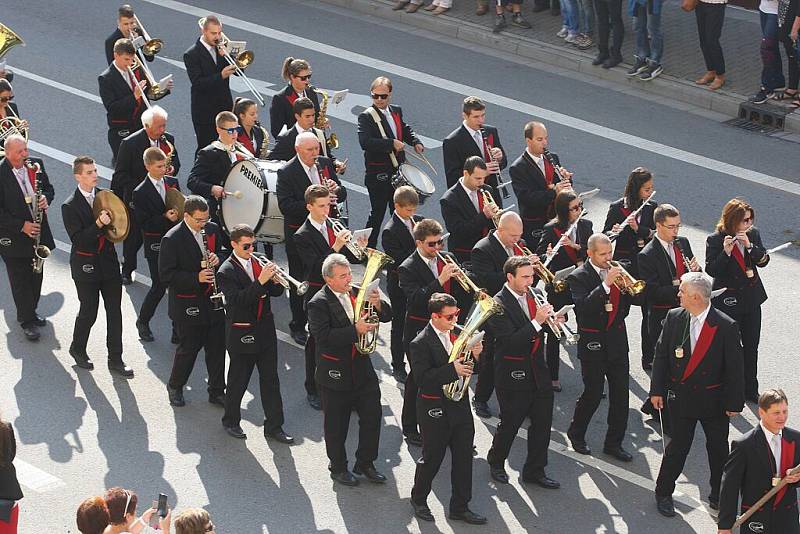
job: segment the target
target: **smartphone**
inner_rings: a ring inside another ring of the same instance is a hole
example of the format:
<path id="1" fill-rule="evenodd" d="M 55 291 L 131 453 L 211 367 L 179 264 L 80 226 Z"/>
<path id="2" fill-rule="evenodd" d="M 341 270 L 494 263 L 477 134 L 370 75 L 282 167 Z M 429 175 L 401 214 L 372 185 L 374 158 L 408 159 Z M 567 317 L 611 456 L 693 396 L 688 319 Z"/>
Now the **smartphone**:
<path id="1" fill-rule="evenodd" d="M 168 512 L 167 507 L 167 494 L 160 493 L 158 497 L 157 508 L 157 512 L 158 516 L 162 518 L 166 517 Z"/>

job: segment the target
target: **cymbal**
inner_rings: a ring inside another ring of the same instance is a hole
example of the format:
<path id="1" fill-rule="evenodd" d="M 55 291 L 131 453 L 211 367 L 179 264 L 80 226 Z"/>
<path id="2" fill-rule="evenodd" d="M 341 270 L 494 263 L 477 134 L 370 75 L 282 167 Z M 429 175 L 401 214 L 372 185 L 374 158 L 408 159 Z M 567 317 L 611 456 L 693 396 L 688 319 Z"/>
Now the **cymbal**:
<path id="1" fill-rule="evenodd" d="M 129 214 L 124 202 L 115 194 L 109 190 L 98 191 L 95 197 L 92 208 L 93 214 L 97 218 L 102 210 L 106 210 L 110 213 L 111 223 L 104 228 L 106 239 L 113 243 L 118 243 L 124 241 L 128 234 L 130 226 Z"/>
<path id="2" fill-rule="evenodd" d="M 186 198 L 178 189 L 172 188 L 167 188 L 165 195 L 165 206 L 166 210 L 173 209 L 177 210 L 179 222 L 183 217 L 185 200 Z"/>

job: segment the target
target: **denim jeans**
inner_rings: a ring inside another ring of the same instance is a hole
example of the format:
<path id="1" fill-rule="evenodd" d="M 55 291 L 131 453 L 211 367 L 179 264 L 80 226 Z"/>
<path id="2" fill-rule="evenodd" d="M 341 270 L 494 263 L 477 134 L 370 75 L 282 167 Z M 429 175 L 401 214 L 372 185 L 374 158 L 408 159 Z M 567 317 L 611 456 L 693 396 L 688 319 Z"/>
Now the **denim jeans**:
<path id="1" fill-rule="evenodd" d="M 783 88 L 785 85 L 785 79 L 783 74 L 782 61 L 779 48 L 778 31 L 778 19 L 776 14 L 769 14 L 759 11 L 762 34 L 760 49 L 762 63 L 761 84 L 764 89 L 771 91 L 777 88 Z"/>
<path id="2" fill-rule="evenodd" d="M 594 11 L 593 0 L 577 0 L 578 4 L 577 16 L 578 26 L 578 32 L 587 35 L 592 35 L 594 30 Z"/>
<path id="3" fill-rule="evenodd" d="M 661 14 L 648 13 L 647 6 L 640 6 L 637 10 L 636 14 L 633 18 L 633 29 L 635 36 L 635 58 L 638 60 L 644 60 L 656 65 L 660 65 L 663 57 L 663 34 L 661 28 Z"/>
<path id="4" fill-rule="evenodd" d="M 561 0 L 561 11 L 562 25 L 567 28 L 567 29 L 570 34 L 574 34 L 578 33 L 578 0 Z"/>

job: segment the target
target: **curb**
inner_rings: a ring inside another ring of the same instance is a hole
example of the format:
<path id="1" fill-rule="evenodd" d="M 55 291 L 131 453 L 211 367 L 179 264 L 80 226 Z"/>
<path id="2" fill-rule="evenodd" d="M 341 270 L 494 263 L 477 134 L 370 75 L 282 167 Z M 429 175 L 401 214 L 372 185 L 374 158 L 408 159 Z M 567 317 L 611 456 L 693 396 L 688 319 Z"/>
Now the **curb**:
<path id="1" fill-rule="evenodd" d="M 691 82 L 665 74 L 649 82 L 642 82 L 630 79 L 622 69 L 602 69 L 591 65 L 592 56 L 584 52 L 567 50 L 528 37 L 505 34 L 495 34 L 487 27 L 446 15 L 431 17 L 391 10 L 392 3 L 386 0 L 319 0 L 325 3 L 430 31 L 460 40 L 580 73 L 642 91 L 657 97 L 662 97 L 710 110 L 734 118 L 738 117 L 739 105 L 746 100 L 746 96 L 727 92 L 714 92 L 696 86 Z M 792 113 L 786 115 L 784 132 L 800 133 L 800 116 Z"/>

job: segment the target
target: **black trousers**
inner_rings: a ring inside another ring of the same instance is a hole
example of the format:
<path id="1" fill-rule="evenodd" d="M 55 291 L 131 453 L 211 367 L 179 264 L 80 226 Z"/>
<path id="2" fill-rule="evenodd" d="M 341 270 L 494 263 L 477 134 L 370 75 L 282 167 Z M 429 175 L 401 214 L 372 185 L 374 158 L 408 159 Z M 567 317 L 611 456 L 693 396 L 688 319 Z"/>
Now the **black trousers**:
<path id="1" fill-rule="evenodd" d="M 3 256 L 9 280 L 11 290 L 17 313 L 17 321 L 24 327 L 36 319 L 36 310 L 40 297 L 43 273 L 34 273 L 32 267 L 32 258 L 20 258 Z"/>
<path id="2" fill-rule="evenodd" d="M 298 296 L 294 290 L 290 290 L 289 300 L 292 317 L 289 326 L 291 331 L 300 331 L 304 330 L 307 322 L 307 316 L 304 310 L 304 297 Z M 296 248 L 289 237 L 286 243 L 286 250 L 289 274 L 297 280 L 303 281 L 305 276 L 302 259 L 297 252 Z"/>
<path id="3" fill-rule="evenodd" d="M 478 373 L 473 399 L 480 402 L 488 402 L 494 390 L 494 351 L 495 341 L 493 336 L 489 335 L 484 338 L 484 348 L 480 357 L 481 364 Z"/>
<path id="4" fill-rule="evenodd" d="M 417 403 L 418 389 L 413 370 L 410 370 L 404 387 L 403 396 L 403 404 L 401 418 L 402 431 L 404 435 L 418 433 Z M 404 347 L 407 354 L 409 353 L 410 343 L 418 333 L 417 331 L 413 336 L 404 337 Z"/>
<path id="5" fill-rule="evenodd" d="M 721 74 L 725 74 L 725 65 L 723 51 L 720 43 L 720 39 L 724 22 L 725 4 L 715 4 L 699 1 L 695 9 L 696 20 L 701 51 L 702 51 L 707 70 Z"/>
<path id="6" fill-rule="evenodd" d="M 654 358 L 655 345 L 657 338 L 652 337 L 649 330 L 649 321 L 650 311 L 647 305 L 643 305 L 641 308 L 642 317 L 640 326 L 640 330 L 642 353 L 642 362 L 652 362 Z"/>
<path id="7" fill-rule="evenodd" d="M 365 228 L 373 228 L 369 237 L 367 246 L 371 248 L 376 248 L 377 242 L 386 212 L 393 210 L 393 188 L 390 182 L 390 176 L 385 173 L 380 175 L 370 174 L 365 174 L 365 184 L 368 190 L 371 208 L 370 212 Z"/>
<path id="8" fill-rule="evenodd" d="M 545 346 L 546 362 L 550 372 L 551 381 L 559 381 L 560 357 L 560 340 L 554 336 L 551 332 L 545 332 Z"/>
<path id="9" fill-rule="evenodd" d="M 132 132 L 128 129 L 108 129 L 108 142 L 110 147 L 112 151 L 112 168 L 115 164 L 118 151 L 120 146 L 123 139 Z"/>
<path id="10" fill-rule="evenodd" d="M 202 124 L 193 121 L 193 124 L 197 142 L 197 148 L 195 153 L 195 157 L 199 151 L 218 138 L 218 134 L 217 136 L 216 128 L 214 123 Z"/>
<path id="11" fill-rule="evenodd" d="M 329 470 L 333 473 L 340 473 L 347 470 L 348 463 L 345 445 L 351 413 L 354 408 L 359 418 L 359 436 L 358 445 L 355 455 L 357 466 L 372 466 L 378 454 L 381 415 L 380 390 L 374 385 L 368 389 L 359 389 L 351 391 L 338 391 L 323 386 L 319 386 L 324 416 L 324 431 L 326 450 L 329 461 Z"/>
<path id="12" fill-rule="evenodd" d="M 130 213 L 129 222 L 130 226 L 128 235 L 123 243 L 123 252 L 122 273 L 130 276 L 136 270 L 137 264 L 137 255 L 143 244 L 143 238 L 141 230 L 132 213 Z M 151 275 L 154 269 L 150 269 Z"/>
<path id="13" fill-rule="evenodd" d="M 406 297 L 404 292 L 400 289 L 396 273 L 387 276 L 387 290 L 392 306 L 392 327 L 390 344 L 391 346 L 391 365 L 394 370 L 405 369 L 405 346 L 403 342 L 403 332 L 406 319 Z"/>
<path id="14" fill-rule="evenodd" d="M 147 324 L 153 318 L 154 314 L 166 291 L 167 285 L 161 281 L 159 273 L 158 262 L 158 256 L 152 257 L 146 257 L 148 264 L 150 277 L 152 282 L 151 286 L 141 305 L 138 321 Z"/>
<path id="15" fill-rule="evenodd" d="M 609 386 L 608 397 L 609 407 L 607 419 L 608 428 L 605 438 L 604 447 L 613 448 L 621 446 L 627 428 L 629 404 L 628 398 L 629 386 L 629 363 L 627 354 L 619 354 L 612 359 L 605 355 L 581 359 L 581 373 L 584 386 L 584 390 L 577 401 L 572 421 L 568 430 L 568 436 L 572 442 L 585 443 L 585 435 L 590 422 L 601 401 L 605 381 L 607 378 Z"/>
<path id="16" fill-rule="evenodd" d="M 757 377 L 758 363 L 758 349 L 760 341 L 761 327 L 761 306 L 752 309 L 749 313 L 743 314 L 737 314 L 735 318 L 739 326 L 740 333 L 743 350 L 745 389 L 745 395 L 749 397 L 758 395 L 758 381 Z"/>
<path id="17" fill-rule="evenodd" d="M 168 383 L 169 388 L 182 389 L 188 381 L 200 349 L 204 349 L 206 366 L 208 373 L 208 393 L 215 396 L 224 394 L 225 390 L 224 376 L 226 344 L 224 321 L 208 325 L 191 325 L 181 324 L 177 325 L 179 341 L 174 357 L 173 367 Z"/>
<path id="18" fill-rule="evenodd" d="M 265 347 L 257 353 L 239 353 L 229 352 L 230 362 L 228 369 L 224 416 L 221 423 L 226 426 L 235 426 L 240 424 L 241 418 L 241 401 L 250 381 L 255 366 L 258 370 L 261 402 L 265 417 L 264 432 L 273 432 L 279 430 L 284 422 L 283 408 L 277 366 L 277 339 L 275 335 L 274 319 L 264 319 L 265 324 L 261 325 L 268 337 Z"/>
<path id="19" fill-rule="evenodd" d="M 305 377 L 304 386 L 308 395 L 318 396 L 319 392 L 315 382 L 316 362 L 315 345 L 316 345 L 314 336 L 309 334 L 304 348 L 305 354 Z"/>
<path id="20" fill-rule="evenodd" d="M 669 310 L 666 308 L 654 308 L 647 305 L 648 311 L 647 334 L 647 347 L 643 343 L 642 360 L 643 363 L 652 363 L 654 358 L 655 346 L 661 334 L 663 326 L 663 322 Z M 642 306 L 642 311 L 646 308 Z"/>
<path id="21" fill-rule="evenodd" d="M 728 455 L 729 418 L 724 416 L 702 419 L 698 419 L 691 417 L 682 417 L 674 408 L 671 412 L 672 428 L 671 440 L 666 447 L 666 453 L 662 461 L 656 484 L 655 495 L 664 496 L 670 496 L 674 492 L 676 480 L 681 473 L 693 441 L 695 429 L 698 422 L 702 425 L 706 438 L 706 446 L 710 469 L 710 499 L 718 502 L 723 468 Z"/>
<path id="22" fill-rule="evenodd" d="M 600 55 L 617 57 L 621 57 L 621 48 L 624 37 L 624 26 L 622 16 L 622 4 L 621 0 L 595 0 L 594 2 L 596 13 L 598 36 L 597 44 Z M 609 36 L 613 31 L 613 35 L 610 48 L 609 47 Z"/>
<path id="23" fill-rule="evenodd" d="M 417 463 L 411 498 L 414 503 L 423 504 L 427 502 L 427 498 L 430 493 L 433 480 L 438 472 L 448 448 L 451 454 L 451 496 L 449 507 L 451 513 L 463 512 L 467 507 L 472 495 L 472 451 L 474 436 L 474 423 L 470 417 L 453 425 L 445 413 L 443 417 L 433 418 L 421 405 L 418 415 L 423 440 L 422 457 Z"/>
<path id="24" fill-rule="evenodd" d="M 71 346 L 81 352 L 86 352 L 90 331 L 96 320 L 99 306 L 99 300 L 102 295 L 106 315 L 107 333 L 106 342 L 109 360 L 116 360 L 121 358 L 123 350 L 122 339 L 122 324 L 121 301 L 122 287 L 120 278 L 116 277 L 100 282 L 83 282 L 75 281 L 80 307 L 75 321 Z"/>
<path id="25" fill-rule="evenodd" d="M 519 429 L 526 417 L 530 417 L 531 422 L 527 432 L 527 455 L 523 470 L 523 479 L 531 480 L 544 476 L 551 431 L 554 396 L 552 391 L 541 391 L 536 389 L 524 390 L 513 390 L 498 388 L 496 392 L 500 406 L 500 421 L 493 439 L 492 445 L 487 455 L 488 464 L 493 467 L 503 467 Z"/>

